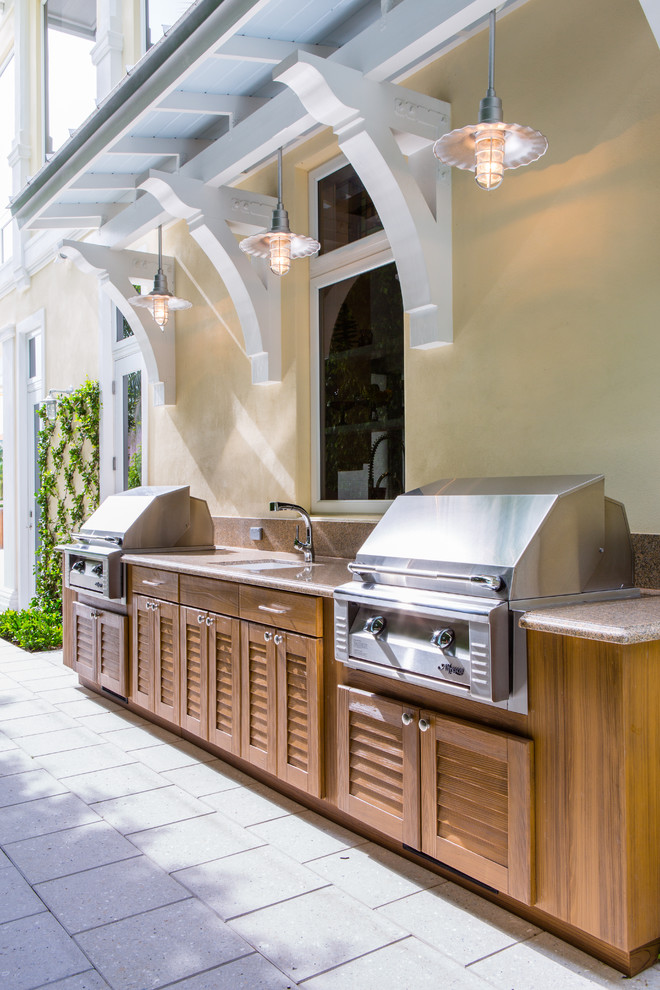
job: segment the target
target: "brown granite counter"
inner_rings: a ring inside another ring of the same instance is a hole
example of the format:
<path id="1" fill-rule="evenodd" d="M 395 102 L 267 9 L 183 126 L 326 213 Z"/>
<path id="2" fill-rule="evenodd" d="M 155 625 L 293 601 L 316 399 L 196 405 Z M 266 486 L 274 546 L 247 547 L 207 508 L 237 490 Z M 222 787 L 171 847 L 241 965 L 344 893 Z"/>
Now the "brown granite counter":
<path id="1" fill-rule="evenodd" d="M 343 558 L 318 557 L 312 565 L 306 565 L 300 553 L 270 553 L 238 547 L 217 547 L 208 552 L 126 553 L 122 559 L 125 563 L 152 567 L 243 583 L 328 597 L 332 597 L 334 588 L 350 580 L 351 576 L 347 568 L 348 561 Z M 264 571 L 257 569 L 266 564 Z"/>
<path id="2" fill-rule="evenodd" d="M 660 595 L 643 595 L 638 598 L 586 603 L 552 608 L 533 610 L 524 614 L 519 625 L 526 629 L 618 644 L 628 645 L 660 639 Z"/>

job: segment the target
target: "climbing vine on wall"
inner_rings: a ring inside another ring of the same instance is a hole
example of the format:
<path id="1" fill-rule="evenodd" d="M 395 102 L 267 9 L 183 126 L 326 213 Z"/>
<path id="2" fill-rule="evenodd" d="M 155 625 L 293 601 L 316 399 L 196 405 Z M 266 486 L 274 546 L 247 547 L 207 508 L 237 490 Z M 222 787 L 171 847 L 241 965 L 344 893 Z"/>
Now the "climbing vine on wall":
<path id="1" fill-rule="evenodd" d="M 38 528 L 39 547 L 35 569 L 37 604 L 46 610 L 61 611 L 61 553 L 55 549 L 57 544 L 67 541 L 99 504 L 99 438 L 100 396 L 99 383 L 87 381 L 71 393 L 60 397 L 55 421 L 49 421 L 40 409 L 41 425 L 38 437 L 38 476 L 41 484 L 35 496 L 40 512 Z"/>

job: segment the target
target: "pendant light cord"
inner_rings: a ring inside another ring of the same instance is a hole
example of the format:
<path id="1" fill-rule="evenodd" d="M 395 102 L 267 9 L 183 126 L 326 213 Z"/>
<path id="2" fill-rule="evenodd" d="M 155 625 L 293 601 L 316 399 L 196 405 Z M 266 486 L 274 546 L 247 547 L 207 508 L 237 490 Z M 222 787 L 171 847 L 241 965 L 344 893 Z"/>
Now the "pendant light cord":
<path id="1" fill-rule="evenodd" d="M 283 208 L 282 197 L 282 151 L 281 146 L 278 150 L 278 208 L 281 209 Z"/>
<path id="2" fill-rule="evenodd" d="M 488 85 L 488 96 L 495 96 L 494 79 L 495 44 L 495 10 L 492 10 L 489 15 L 489 62 Z"/>

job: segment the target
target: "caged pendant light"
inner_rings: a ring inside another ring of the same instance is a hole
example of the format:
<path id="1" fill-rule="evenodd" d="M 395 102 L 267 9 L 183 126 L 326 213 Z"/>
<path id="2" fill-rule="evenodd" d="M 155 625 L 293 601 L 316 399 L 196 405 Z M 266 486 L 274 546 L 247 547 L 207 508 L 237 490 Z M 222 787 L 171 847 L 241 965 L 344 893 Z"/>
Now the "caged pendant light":
<path id="1" fill-rule="evenodd" d="M 487 94 L 480 102 L 478 124 L 456 129 L 444 135 L 435 142 L 433 150 L 437 158 L 443 163 L 463 169 L 474 171 L 477 184 L 482 188 L 488 190 L 496 189 L 501 184 L 504 170 L 528 164 L 540 158 L 547 151 L 548 141 L 542 133 L 527 126 L 503 123 L 501 99 L 495 95 L 494 80 L 495 29 L 495 10 L 489 14 L 489 77 Z"/>
<path id="2" fill-rule="evenodd" d="M 162 268 L 162 226 L 158 226 L 158 269 L 154 279 L 154 284 L 150 293 L 143 295 L 135 295 L 127 301 L 133 305 L 149 309 L 155 321 L 163 330 L 168 321 L 170 310 L 181 310 L 191 308 L 192 302 L 176 297 L 168 290 L 167 278 Z"/>
<path id="3" fill-rule="evenodd" d="M 291 260 L 314 255 L 320 250 L 320 243 L 311 237 L 290 232 L 288 214 L 282 202 L 282 150 L 278 149 L 278 201 L 272 216 L 271 228 L 243 239 L 239 245 L 240 249 L 248 255 L 269 259 L 270 270 L 276 275 L 283 276 L 289 271 Z"/>

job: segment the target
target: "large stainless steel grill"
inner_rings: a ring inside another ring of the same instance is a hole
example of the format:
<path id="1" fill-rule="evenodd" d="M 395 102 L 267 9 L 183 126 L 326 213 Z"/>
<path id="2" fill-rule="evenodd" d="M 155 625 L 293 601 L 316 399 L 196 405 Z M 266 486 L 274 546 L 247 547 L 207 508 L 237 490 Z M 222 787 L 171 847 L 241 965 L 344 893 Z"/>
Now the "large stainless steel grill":
<path id="1" fill-rule="evenodd" d="M 140 487 L 109 496 L 74 536 L 76 543 L 59 547 L 64 553 L 64 573 L 66 586 L 82 594 L 121 603 L 126 601 L 125 577 L 122 557 L 125 552 L 146 551 L 155 552 L 174 549 L 213 549 L 213 525 L 206 501 L 191 497 L 188 485 L 164 487 Z"/>
<path id="2" fill-rule="evenodd" d="M 530 608 L 579 601 L 634 595 L 631 541 L 623 505 L 605 497 L 603 476 L 455 479 L 439 481 L 397 497 L 351 563 L 353 581 L 335 590 L 335 650 L 337 659 L 353 668 L 520 711 L 526 710 L 526 648 L 523 632 L 517 628 L 517 614 Z"/>

